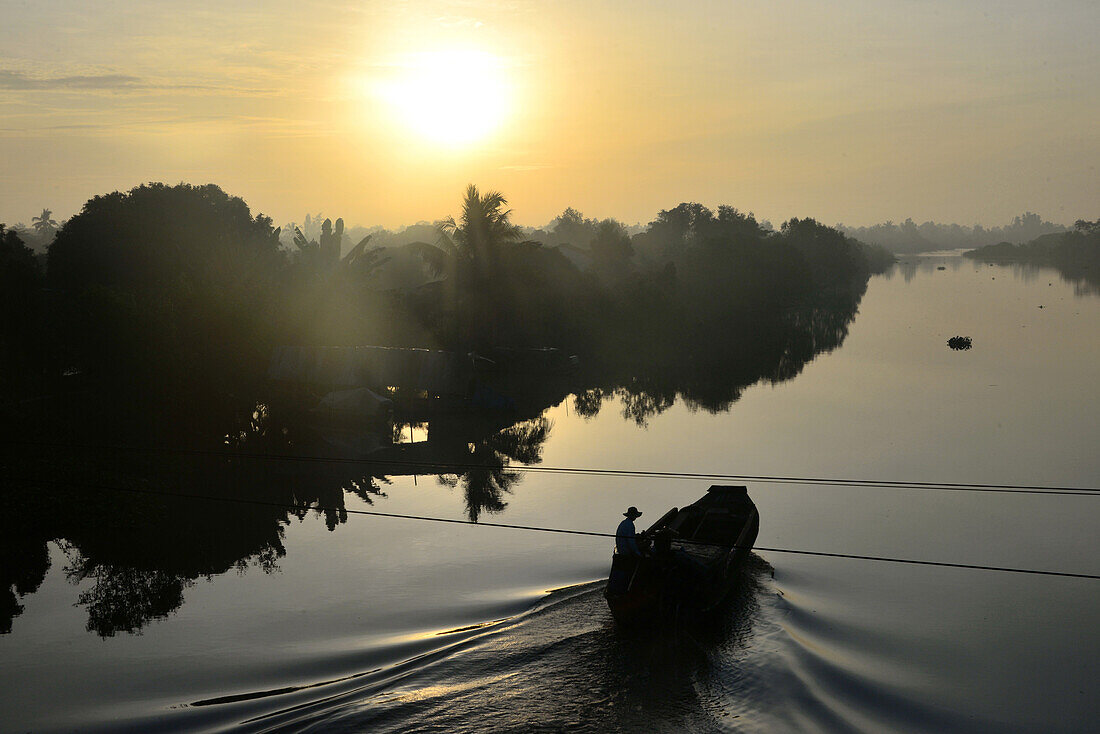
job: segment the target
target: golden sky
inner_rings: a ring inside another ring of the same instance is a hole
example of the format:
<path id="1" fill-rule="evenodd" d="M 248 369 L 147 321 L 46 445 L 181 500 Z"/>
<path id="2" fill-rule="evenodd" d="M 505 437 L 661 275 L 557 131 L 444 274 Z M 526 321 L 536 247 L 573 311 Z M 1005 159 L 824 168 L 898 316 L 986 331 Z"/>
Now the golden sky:
<path id="1" fill-rule="evenodd" d="M 519 223 L 541 225 L 570 205 L 590 216 L 645 222 L 678 202 L 729 203 L 777 223 L 794 215 L 854 225 L 907 218 L 999 225 L 1028 209 L 1059 223 L 1100 216 L 1100 50 L 1100 2 L 873 0 L 718 2 L 573 1 L 317 2 L 281 0 L 110 2 L 0 0 L 6 33 L 0 56 L 0 222 L 28 221 L 45 206 L 67 218 L 90 196 L 150 181 L 216 183 L 281 223 L 319 210 L 354 224 L 395 226 L 454 214 L 466 183 L 504 191 Z"/>

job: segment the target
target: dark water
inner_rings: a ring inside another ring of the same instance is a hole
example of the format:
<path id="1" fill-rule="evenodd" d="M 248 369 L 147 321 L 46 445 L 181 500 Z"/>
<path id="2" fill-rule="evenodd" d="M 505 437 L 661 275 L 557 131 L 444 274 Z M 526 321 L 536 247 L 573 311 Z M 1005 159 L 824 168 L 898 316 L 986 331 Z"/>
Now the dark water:
<path id="1" fill-rule="evenodd" d="M 155 506 L 101 504 L 90 520 L 85 498 L 56 495 L 15 498 L 0 547 L 20 610 L 0 640 L 0 728 L 6 731 L 120 730 L 481 731 L 485 730 L 692 731 L 1093 731 L 1100 708 L 1100 582 L 760 552 L 743 572 L 729 608 L 717 624 L 633 637 L 614 628 L 599 591 L 609 563 L 608 540 L 371 517 L 192 502 L 161 523 Z M 512 465 L 537 461 L 543 466 L 1078 486 L 1100 486 L 1100 298 L 1050 271 L 978 264 L 955 256 L 912 257 L 869 284 L 854 320 L 809 364 L 739 391 L 729 410 L 707 411 L 698 401 L 643 391 L 612 393 L 593 417 L 592 397 L 565 400 L 518 427 L 488 426 L 467 447 Z M 759 546 L 1098 573 L 1098 498 L 939 492 L 749 482 L 762 519 Z M 388 482 L 310 464 L 262 478 L 270 494 L 347 508 L 611 532 L 628 504 L 652 517 L 701 496 L 708 482 L 488 470 L 440 477 L 388 472 Z M 92 471 L 83 462 L 80 476 L 118 483 L 109 463 Z M 972 336 L 971 351 L 947 349 L 954 335 Z M 402 440 L 422 441 L 424 428 L 412 427 Z"/>

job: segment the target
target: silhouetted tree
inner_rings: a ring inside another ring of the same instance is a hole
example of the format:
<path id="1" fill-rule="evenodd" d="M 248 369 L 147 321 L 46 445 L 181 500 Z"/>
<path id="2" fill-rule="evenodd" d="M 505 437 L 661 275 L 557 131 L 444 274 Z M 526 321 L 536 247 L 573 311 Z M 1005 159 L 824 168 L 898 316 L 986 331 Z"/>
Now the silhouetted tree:
<path id="1" fill-rule="evenodd" d="M 705 230 L 708 223 L 713 220 L 713 213 L 703 205 L 696 203 L 682 203 L 672 209 L 660 211 L 654 221 L 650 223 L 645 232 L 636 237 L 637 242 L 646 252 L 648 256 L 659 261 L 675 260 L 696 239 L 696 235 Z"/>
<path id="2" fill-rule="evenodd" d="M 448 216 L 438 224 L 441 244 L 461 258 L 474 262 L 479 276 L 491 277 L 500 258 L 502 248 L 508 244 L 519 241 L 522 236 L 520 228 L 510 222 L 510 210 L 506 210 L 507 201 L 501 193 L 492 190 L 482 195 L 473 183 L 467 187 L 459 222 Z"/>
<path id="3" fill-rule="evenodd" d="M 1100 219 L 1098 219 L 1094 222 L 1082 219 L 1076 221 L 1074 227 L 1076 231 L 1084 235 L 1093 235 L 1100 232 Z"/>
<path id="4" fill-rule="evenodd" d="M 356 277 L 367 281 L 373 275 L 376 269 L 387 260 L 382 255 L 382 247 L 368 248 L 373 235 L 367 235 L 341 259 L 339 241 L 343 234 L 343 220 L 338 218 L 336 231 L 332 231 L 330 222 L 326 220 L 328 227 L 322 229 L 321 242 L 307 240 L 300 229 L 295 228 L 293 242 L 298 249 L 296 262 L 305 272 L 305 277 L 327 277 L 335 274 L 345 277 Z"/>
<path id="5" fill-rule="evenodd" d="M 521 229 L 510 222 L 510 210 L 504 209 L 508 202 L 500 192 L 490 191 L 482 195 L 473 183 L 466 189 L 459 221 L 449 216 L 437 223 L 438 247 L 442 254 L 434 259 L 443 263 L 446 271 L 446 305 L 457 322 L 461 340 L 467 344 L 480 342 L 484 347 L 498 342 L 498 315 L 503 307 L 500 272 L 502 254 L 508 245 L 517 243 L 522 237 Z"/>
<path id="6" fill-rule="evenodd" d="M 48 238 L 58 227 L 57 221 L 51 218 L 52 211 L 44 208 L 40 216 L 32 218 L 32 225 L 37 233 L 44 239 Z"/>
<path id="7" fill-rule="evenodd" d="M 793 218 L 782 224 L 780 235 L 782 240 L 794 247 L 804 258 L 812 273 L 815 287 L 822 287 L 832 282 L 842 282 L 853 276 L 865 276 L 868 271 L 867 263 L 858 244 L 837 230 L 819 223 L 811 218 L 801 219 Z"/>
<path id="8" fill-rule="evenodd" d="M 51 285 L 62 293 L 65 317 L 60 335 L 72 361 L 102 378 L 113 377 L 131 385 L 202 384 L 232 391 L 234 382 L 264 374 L 277 318 L 277 285 L 285 261 L 269 217 L 251 215 L 246 203 L 214 186 L 147 184 L 125 193 L 117 192 L 91 199 L 57 236 L 48 254 L 48 275 Z"/>
<path id="9" fill-rule="evenodd" d="M 3 327 L 0 331 L 0 377 L 7 387 L 18 385 L 31 363 L 41 368 L 42 332 L 42 277 L 35 255 L 23 242 L 17 233 L 0 225 L 0 323 Z"/>
<path id="10" fill-rule="evenodd" d="M 26 246 L 16 230 L 8 229 L 0 223 L 0 262 L 6 267 L 18 267 L 30 269 L 38 269 L 33 251 Z"/>
<path id="11" fill-rule="evenodd" d="M 598 222 L 593 219 L 587 219 L 576 209 L 569 207 L 550 223 L 548 235 L 548 244 L 555 245 L 569 244 L 586 249 L 597 235 Z"/>
<path id="12" fill-rule="evenodd" d="M 1008 241 L 986 246 L 967 252 L 966 256 L 986 261 L 1022 262 L 1051 266 L 1057 269 L 1065 279 L 1076 284 L 1088 293 L 1100 289 L 1100 221 L 1077 220 L 1072 231 L 1043 235 L 1023 244 L 1014 244 Z"/>
<path id="13" fill-rule="evenodd" d="M 613 279 L 621 278 L 629 269 L 631 259 L 634 253 L 630 238 L 622 225 L 611 219 L 603 220 L 598 226 L 595 237 L 591 242 L 590 246 L 593 260 L 593 269 L 604 278 Z"/>

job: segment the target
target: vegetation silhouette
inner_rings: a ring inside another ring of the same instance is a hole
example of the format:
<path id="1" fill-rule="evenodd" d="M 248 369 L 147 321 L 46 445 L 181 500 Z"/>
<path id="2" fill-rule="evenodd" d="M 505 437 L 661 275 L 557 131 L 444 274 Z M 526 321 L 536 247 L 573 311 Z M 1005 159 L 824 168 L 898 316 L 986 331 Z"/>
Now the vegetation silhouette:
<path id="1" fill-rule="evenodd" d="M 1055 268 L 1066 281 L 1076 284 L 1084 292 L 1100 293 L 1100 218 L 1094 222 L 1078 219 L 1072 231 L 1043 235 L 1023 244 L 1004 242 L 979 248 L 965 253 L 966 257 L 990 263 L 1021 263 Z"/>
<path id="2" fill-rule="evenodd" d="M 47 238 L 59 228 L 58 222 L 52 218 L 52 211 L 44 208 L 41 214 L 32 219 L 32 225 L 35 231 L 43 238 Z"/>
<path id="3" fill-rule="evenodd" d="M 962 351 L 971 349 L 973 345 L 972 338 L 968 336 L 960 336 L 956 335 L 948 340 L 948 346 L 953 350 Z"/>
<path id="4" fill-rule="evenodd" d="M 592 270 L 605 281 L 615 283 L 626 277 L 633 267 L 634 248 L 625 227 L 614 220 L 608 219 L 598 223 L 595 235 L 591 241 Z"/>
<path id="5" fill-rule="evenodd" d="M 817 353 L 835 348 L 844 338 L 872 268 L 864 247 L 812 219 L 788 221 L 778 233 L 764 227 L 753 216 L 724 205 L 715 213 L 699 204 L 681 204 L 673 210 L 663 211 L 644 233 L 634 238 L 634 246 L 650 265 L 626 275 L 606 290 L 605 325 L 586 362 L 586 381 L 574 404 L 582 415 L 595 415 L 607 398 L 619 398 L 624 416 L 642 425 L 681 398 L 692 408 L 716 412 L 729 409 L 745 387 L 763 379 L 775 382 L 793 377 Z"/>
<path id="6" fill-rule="evenodd" d="M 1028 212 L 1014 218 L 1013 222 L 1004 226 L 986 228 L 980 225 L 966 226 L 955 224 L 942 224 L 928 221 L 918 225 L 910 218 L 898 225 L 892 221 L 865 227 L 847 227 L 839 223 L 836 228 L 850 237 L 884 247 L 894 253 L 914 253 L 938 250 L 975 248 L 1002 242 L 1025 243 L 1044 235 L 1068 231 L 1068 227 L 1043 220 L 1039 214 Z"/>
<path id="7" fill-rule="evenodd" d="M 588 240 L 583 247 L 568 243 L 552 246 L 527 238 L 511 220 L 503 194 L 467 187 L 459 217 L 443 219 L 436 227 L 436 243 L 411 242 L 399 249 L 372 245 L 369 233 L 345 254 L 343 220 L 322 220 L 312 241 L 297 227 L 290 252 L 280 246 L 280 233 L 266 216 L 252 216 L 244 202 L 213 186 L 151 184 L 93 199 L 59 233 L 49 252 L 50 323 L 41 325 L 54 349 L 52 373 L 76 370 L 100 386 L 112 385 L 127 395 L 257 395 L 270 349 L 277 344 L 422 346 L 487 352 L 499 347 L 556 347 L 579 354 L 601 372 L 655 351 L 678 350 L 687 359 L 717 331 L 755 319 L 762 323 L 830 288 L 846 288 L 880 266 L 867 248 L 812 220 L 791 219 L 778 232 L 733 208 L 684 203 L 661 213 L 633 237 L 619 222 L 589 220 L 568 209 L 552 228 L 552 237 L 578 236 Z M 407 285 L 386 290 L 375 285 L 380 269 L 394 259 L 402 261 Z M 409 258 L 419 258 L 424 267 L 408 269 Z"/>
<path id="8" fill-rule="evenodd" d="M 14 399 L 29 394 L 38 386 L 34 378 L 41 370 L 46 359 L 47 345 L 44 338 L 44 301 L 42 290 L 44 280 L 36 256 L 17 233 L 0 223 L 0 350 L 0 398 Z"/>
<path id="9" fill-rule="evenodd" d="M 778 229 L 734 208 L 683 203 L 661 212 L 645 228 L 594 220 L 568 208 L 547 231 L 526 232 L 512 223 L 504 195 L 468 186 L 458 216 L 395 235 L 357 230 L 356 245 L 341 221 L 311 217 L 287 234 L 216 186 L 150 184 L 92 199 L 60 229 L 49 251 L 47 275 L 16 233 L 0 230 L 5 315 L 12 323 L 3 335 L 5 375 L 33 372 L 41 380 L 12 381 L 5 405 L 0 462 L 11 478 L 0 489 L 12 510 L 0 523 L 0 628 L 9 629 L 24 596 L 37 588 L 48 569 L 51 541 L 63 547 L 68 578 L 84 587 L 78 596 L 97 635 L 133 632 L 178 610 L 191 583 L 233 569 L 273 570 L 284 553 L 283 530 L 291 518 L 317 514 L 331 531 L 347 520 L 345 494 L 376 502 L 393 475 L 430 474 L 461 491 L 468 519 L 504 511 L 522 475 L 513 465 L 537 463 L 553 427 L 543 413 L 570 395 L 579 414 L 592 417 L 614 399 L 627 419 L 643 424 L 680 400 L 693 410 L 728 411 L 749 384 L 793 378 L 813 357 L 842 343 L 871 274 L 885 265 L 881 254 L 812 219 L 791 219 Z M 396 417 L 424 425 L 425 441 L 394 444 L 394 422 L 336 436 L 303 404 L 278 393 L 264 376 L 274 345 L 367 345 L 426 347 L 487 355 L 493 368 L 478 373 L 469 404 L 459 413 Z M 19 450 L 27 442 L 131 446 L 137 453 Z M 262 504 L 221 503 L 140 493 L 144 490 L 253 500 Z M 315 455 L 330 457 L 326 462 L 271 461 Z M 579 354 L 579 368 L 560 355 Z"/>
<path id="10" fill-rule="evenodd" d="M 59 232 L 49 250 L 48 281 L 58 294 L 57 336 L 66 361 L 102 382 L 132 392 L 146 389 L 179 393 L 240 390 L 259 379 L 274 340 L 270 315 L 275 307 L 282 261 L 277 236 L 269 218 L 251 215 L 245 202 L 212 185 L 200 186 L 151 184 L 91 199 Z"/>

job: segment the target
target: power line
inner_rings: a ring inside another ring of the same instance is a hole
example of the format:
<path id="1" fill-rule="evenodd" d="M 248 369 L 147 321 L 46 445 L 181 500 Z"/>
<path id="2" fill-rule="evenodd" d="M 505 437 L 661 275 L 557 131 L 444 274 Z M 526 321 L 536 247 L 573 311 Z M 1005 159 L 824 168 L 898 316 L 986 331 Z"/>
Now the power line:
<path id="1" fill-rule="evenodd" d="M 393 519 L 401 519 L 478 527 L 489 527 L 558 534 L 606 538 L 617 538 L 614 533 L 491 522 L 480 522 L 431 516 L 352 509 L 318 505 L 304 506 L 278 502 L 240 498 L 169 492 L 78 482 L 66 482 L 33 478 L 8 478 L 28 484 L 53 484 L 184 499 L 264 506 L 294 510 L 311 510 L 319 512 L 334 512 Z M 1047 570 L 960 563 L 866 555 L 759 546 L 751 546 L 751 550 L 809 556 L 896 563 L 912 565 L 965 569 L 1096 580 L 1100 580 L 1100 575 Z M 687 539 L 681 539 L 676 542 L 703 546 L 736 547 Z"/>
<path id="2" fill-rule="evenodd" d="M 770 483 L 936 491 L 1079 496 L 1100 496 L 1100 488 L 982 483 L 936 482 L 847 478 L 832 478 L 716 473 L 522 465 L 495 465 L 480 463 L 429 462 L 396 459 L 382 460 L 375 458 L 350 458 L 177 448 L 112 445 L 72 444 L 52 442 L 11 441 L 10 444 L 95 451 L 154 453 L 312 463 L 329 463 L 421 469 L 426 473 L 452 473 L 456 470 L 472 471 L 498 468 L 522 472 L 633 478 L 647 478 L 673 480 L 744 481 Z"/>

